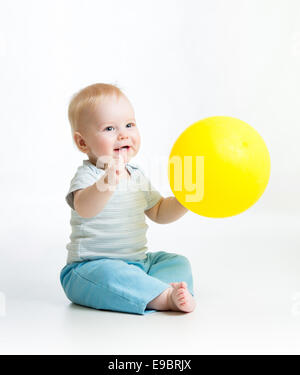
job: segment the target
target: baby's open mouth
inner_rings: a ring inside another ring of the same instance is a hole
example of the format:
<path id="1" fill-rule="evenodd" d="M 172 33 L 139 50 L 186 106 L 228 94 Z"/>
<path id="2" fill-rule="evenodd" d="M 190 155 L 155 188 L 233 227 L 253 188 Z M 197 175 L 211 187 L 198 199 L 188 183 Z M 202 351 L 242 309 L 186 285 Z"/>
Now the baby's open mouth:
<path id="1" fill-rule="evenodd" d="M 114 149 L 114 151 L 118 152 L 122 150 L 129 150 L 130 148 L 130 146 L 122 146 L 124 147 Z"/>

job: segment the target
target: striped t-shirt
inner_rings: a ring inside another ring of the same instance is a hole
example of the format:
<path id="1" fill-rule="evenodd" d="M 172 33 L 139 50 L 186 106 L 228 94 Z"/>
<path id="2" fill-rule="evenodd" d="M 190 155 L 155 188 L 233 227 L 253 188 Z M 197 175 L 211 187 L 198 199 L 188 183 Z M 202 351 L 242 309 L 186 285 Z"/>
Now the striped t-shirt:
<path id="1" fill-rule="evenodd" d="M 88 160 L 84 160 L 71 181 L 70 188 L 65 198 L 71 209 L 71 218 L 70 222 L 72 230 L 70 237 L 70 241 L 66 247 L 68 251 L 67 264 L 80 261 L 97 259 L 103 257 L 140 260 L 146 258 L 147 246 L 146 233 L 148 226 L 146 223 L 144 211 L 153 207 L 162 197 L 160 194 L 152 185 L 141 169 L 136 165 L 127 163 L 126 167 L 130 175 L 130 179 L 121 179 L 112 195 L 100 213 L 94 217 L 90 218 L 84 218 L 78 215 L 74 208 L 73 201 L 73 192 L 79 189 L 83 189 L 93 184 L 100 179 L 105 172 L 94 165 Z"/>

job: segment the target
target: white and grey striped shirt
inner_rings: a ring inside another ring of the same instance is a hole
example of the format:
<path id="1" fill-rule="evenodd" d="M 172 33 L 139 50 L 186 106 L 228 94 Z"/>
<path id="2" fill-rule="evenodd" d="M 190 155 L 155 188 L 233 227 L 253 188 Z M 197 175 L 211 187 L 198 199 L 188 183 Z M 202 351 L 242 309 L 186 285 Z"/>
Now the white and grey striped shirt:
<path id="1" fill-rule="evenodd" d="M 104 170 L 98 168 L 88 160 L 84 160 L 82 166 L 78 167 L 76 174 L 71 181 L 70 188 L 65 198 L 71 209 L 71 218 L 70 222 L 72 230 L 70 237 L 70 241 L 66 247 L 68 251 L 67 264 L 80 261 L 97 259 L 103 257 L 140 260 L 146 258 L 147 246 L 146 233 L 148 226 L 146 223 L 144 211 L 149 209 L 155 205 L 162 197 L 160 193 L 154 188 L 142 170 L 136 165 L 128 162 L 126 166 L 130 174 L 130 178 L 121 180 L 108 202 L 99 214 L 91 218 L 81 218 L 74 209 L 73 200 L 73 192 L 79 189 L 83 189 L 95 183 L 104 174 Z"/>

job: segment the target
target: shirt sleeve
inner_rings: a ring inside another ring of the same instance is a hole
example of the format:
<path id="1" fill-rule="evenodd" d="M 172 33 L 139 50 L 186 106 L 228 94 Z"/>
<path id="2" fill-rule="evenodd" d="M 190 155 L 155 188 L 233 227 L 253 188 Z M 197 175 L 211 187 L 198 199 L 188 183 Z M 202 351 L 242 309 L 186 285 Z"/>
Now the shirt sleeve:
<path id="1" fill-rule="evenodd" d="M 95 174 L 91 169 L 85 166 L 80 166 L 71 181 L 69 190 L 66 196 L 65 195 L 65 199 L 69 206 L 74 210 L 74 199 L 73 192 L 80 189 L 83 189 L 94 184 L 100 177 L 100 175 Z"/>
<path id="2" fill-rule="evenodd" d="M 146 201 L 146 207 L 144 211 L 148 210 L 157 204 L 162 197 L 162 196 L 159 192 L 152 184 L 143 171 L 139 168 L 141 181 L 140 181 L 142 189 L 141 189 L 144 193 Z"/>

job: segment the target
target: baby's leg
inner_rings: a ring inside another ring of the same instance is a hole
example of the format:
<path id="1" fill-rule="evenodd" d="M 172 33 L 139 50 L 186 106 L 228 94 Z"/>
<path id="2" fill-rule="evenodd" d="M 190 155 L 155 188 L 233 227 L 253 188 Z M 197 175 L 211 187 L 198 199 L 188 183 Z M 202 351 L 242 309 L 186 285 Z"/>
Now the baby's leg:
<path id="1" fill-rule="evenodd" d="M 149 275 L 141 268 L 118 259 L 111 259 L 106 258 L 102 259 L 67 265 L 62 271 L 61 276 L 61 282 L 67 296 L 72 302 L 97 309 L 109 310 L 140 314 L 146 313 L 145 309 L 148 303 L 168 288 L 170 285 L 162 281 Z"/>
<path id="2" fill-rule="evenodd" d="M 148 308 L 154 308 L 158 310 L 168 310 L 190 312 L 194 310 L 196 305 L 195 300 L 193 297 L 193 281 L 190 263 L 186 257 L 178 254 L 161 251 L 160 252 L 148 253 L 148 261 L 150 265 L 148 273 L 152 276 L 158 278 L 172 286 L 162 293 L 147 305 Z M 175 282 L 176 279 L 182 281 Z"/>
<path id="3" fill-rule="evenodd" d="M 189 261 L 185 256 L 173 253 L 169 253 L 162 251 L 157 252 L 148 252 L 148 261 L 150 265 L 148 272 L 148 274 L 174 287 L 181 285 L 180 282 L 186 282 L 188 291 L 194 296 L 193 285 L 193 279 L 192 274 L 191 265 Z"/>
<path id="4" fill-rule="evenodd" d="M 165 310 L 179 311 L 188 312 L 192 312 L 195 308 L 196 305 L 195 300 L 188 290 L 186 282 L 180 282 L 178 283 L 173 283 L 172 287 L 168 288 L 157 297 L 150 302 L 147 306 L 148 309 Z"/>

